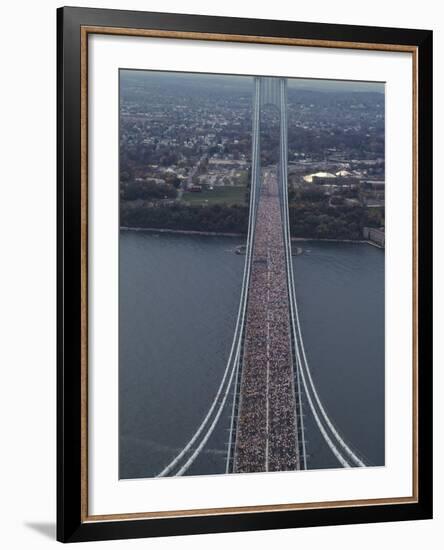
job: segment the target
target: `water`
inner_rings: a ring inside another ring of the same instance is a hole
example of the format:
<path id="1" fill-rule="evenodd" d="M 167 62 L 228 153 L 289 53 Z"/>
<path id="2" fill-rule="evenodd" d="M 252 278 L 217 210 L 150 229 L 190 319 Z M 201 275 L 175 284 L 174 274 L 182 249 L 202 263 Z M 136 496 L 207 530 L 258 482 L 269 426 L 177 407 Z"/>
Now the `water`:
<path id="1" fill-rule="evenodd" d="M 152 477 L 161 471 L 188 441 L 205 415 L 217 391 L 231 346 L 240 295 L 244 256 L 234 254 L 235 247 L 245 241 L 239 238 L 185 236 L 122 231 L 120 242 L 120 368 L 119 391 L 120 445 L 120 478 Z M 293 258 L 299 307 L 305 344 L 314 380 L 322 400 L 344 437 L 373 465 L 384 464 L 384 252 L 365 244 L 351 244 L 308 242 L 303 244 L 304 254 Z M 224 471 L 229 411 L 228 406 L 205 450 L 189 471 L 191 475 L 220 473 Z M 310 468 L 337 467 L 337 463 L 324 443 L 309 413 L 307 404 L 305 421 Z"/>
<path id="2" fill-rule="evenodd" d="M 331 419 L 345 440 L 363 456 L 364 462 L 376 466 L 384 463 L 384 251 L 366 244 L 308 242 L 303 245 L 305 254 L 293 258 L 295 282 L 301 325 L 308 361 L 319 396 Z M 323 441 L 311 415 L 307 413 L 306 422 L 310 468 L 337 467 L 337 462 Z M 309 409 L 307 403 L 305 407 L 306 414 Z"/>

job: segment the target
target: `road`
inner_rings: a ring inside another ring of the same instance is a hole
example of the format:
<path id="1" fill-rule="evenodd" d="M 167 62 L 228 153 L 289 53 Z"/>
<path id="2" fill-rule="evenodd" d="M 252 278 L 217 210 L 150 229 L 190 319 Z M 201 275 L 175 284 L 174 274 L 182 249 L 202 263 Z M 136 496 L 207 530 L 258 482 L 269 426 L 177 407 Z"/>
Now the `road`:
<path id="1" fill-rule="evenodd" d="M 262 171 L 262 182 L 259 199 L 248 300 L 242 374 L 240 389 L 239 412 L 234 463 L 234 472 L 282 471 L 299 469 L 296 408 L 287 280 L 283 230 L 276 169 L 268 167 Z"/>

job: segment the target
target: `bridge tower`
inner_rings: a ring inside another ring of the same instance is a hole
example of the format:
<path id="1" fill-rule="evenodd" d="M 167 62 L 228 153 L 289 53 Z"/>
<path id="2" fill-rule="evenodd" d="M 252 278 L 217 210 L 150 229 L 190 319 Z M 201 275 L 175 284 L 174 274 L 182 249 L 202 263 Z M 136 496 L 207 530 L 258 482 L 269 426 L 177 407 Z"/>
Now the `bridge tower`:
<path id="1" fill-rule="evenodd" d="M 259 99 L 260 107 L 263 107 L 267 105 L 272 105 L 276 106 L 280 111 L 281 107 L 281 85 L 286 86 L 286 79 L 282 78 L 274 77 L 255 77 L 259 82 Z"/>

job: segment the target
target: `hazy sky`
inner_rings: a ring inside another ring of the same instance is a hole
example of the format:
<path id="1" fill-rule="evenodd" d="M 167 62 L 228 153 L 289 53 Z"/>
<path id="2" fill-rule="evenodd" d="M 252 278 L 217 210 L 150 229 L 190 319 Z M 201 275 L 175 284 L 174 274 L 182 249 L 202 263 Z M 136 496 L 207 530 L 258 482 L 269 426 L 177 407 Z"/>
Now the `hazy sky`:
<path id="1" fill-rule="evenodd" d="M 165 82 L 170 81 L 179 82 L 177 81 L 198 83 L 199 81 L 204 85 L 238 85 L 241 87 L 251 85 L 251 81 L 252 77 L 248 76 L 227 75 L 213 74 L 187 73 L 172 72 L 152 71 L 122 70 L 121 74 L 124 78 L 133 76 L 143 79 L 152 79 Z M 331 91 L 366 92 L 384 92 L 384 83 L 376 82 L 350 81 L 313 79 L 293 78 L 288 78 L 288 85 L 290 89 L 313 90 L 327 92 Z"/>

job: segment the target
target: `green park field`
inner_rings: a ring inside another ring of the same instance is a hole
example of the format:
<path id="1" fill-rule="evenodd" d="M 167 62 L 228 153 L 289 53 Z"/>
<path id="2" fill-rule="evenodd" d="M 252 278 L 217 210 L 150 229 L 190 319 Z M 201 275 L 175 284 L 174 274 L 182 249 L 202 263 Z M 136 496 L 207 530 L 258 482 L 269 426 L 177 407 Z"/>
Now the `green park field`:
<path id="1" fill-rule="evenodd" d="M 182 200 L 193 205 L 212 205 L 217 204 L 234 205 L 232 204 L 245 205 L 246 186 L 224 186 L 222 187 L 214 187 L 212 190 L 204 189 L 200 192 L 185 192 L 183 195 Z"/>

